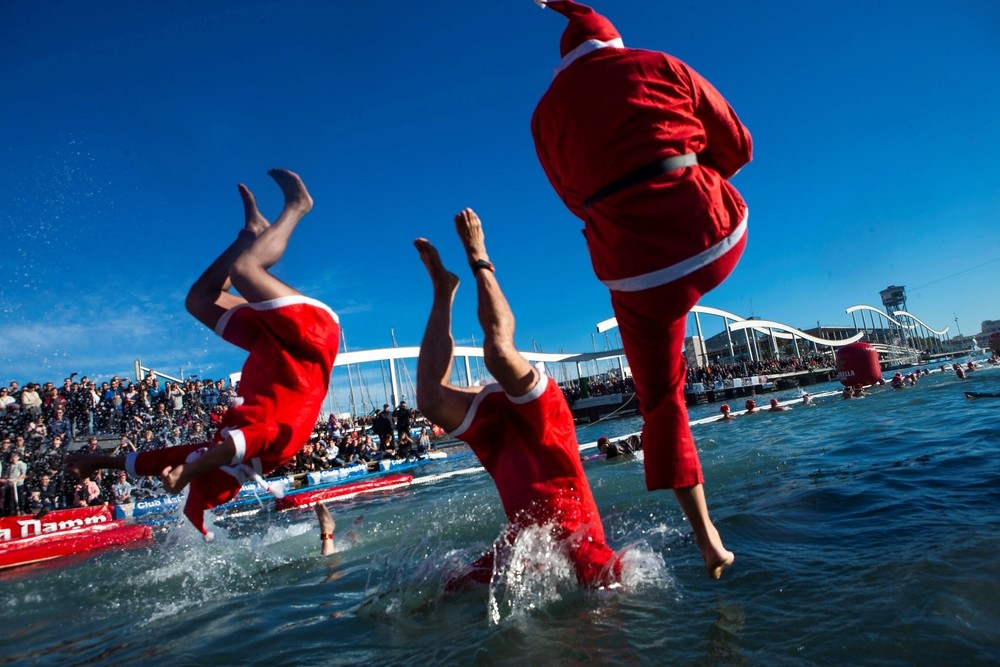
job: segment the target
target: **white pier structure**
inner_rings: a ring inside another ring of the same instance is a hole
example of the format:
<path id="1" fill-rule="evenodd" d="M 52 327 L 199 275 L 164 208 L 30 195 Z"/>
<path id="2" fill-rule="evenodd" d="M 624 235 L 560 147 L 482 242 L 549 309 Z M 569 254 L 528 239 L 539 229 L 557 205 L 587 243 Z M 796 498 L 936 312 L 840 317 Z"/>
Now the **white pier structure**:
<path id="1" fill-rule="evenodd" d="M 704 345 L 702 318 L 706 316 L 722 318 L 725 339 L 718 351 L 728 349 L 730 359 L 743 355 L 751 361 L 781 357 L 779 341 L 788 353 L 801 357 L 800 342 L 808 344 L 815 353 L 822 346 L 832 351 L 862 339 L 875 345 L 884 364 L 911 363 L 945 354 L 948 329 L 936 330 L 909 312 L 897 309 L 892 315 L 875 307 L 859 304 L 846 309 L 853 321 L 854 327 L 818 327 L 811 332 L 772 320 L 750 319 L 712 307 L 697 305 L 691 310 L 701 346 L 695 357 L 699 365 L 709 365 L 708 353 Z M 351 414 L 364 414 L 379 407 L 384 402 L 394 406 L 404 399 L 415 400 L 415 391 L 409 368 L 414 366 L 420 350 L 415 346 L 348 351 L 338 353 L 334 367 L 346 371 L 347 387 L 334 375 L 330 394 L 331 412 L 339 390 L 349 391 Z M 548 374 L 560 383 L 602 374 L 584 366 L 590 362 L 611 361 L 604 369 L 621 378 L 629 375 L 620 341 L 613 347 L 607 332 L 617 327 L 617 319 L 610 318 L 596 323 L 596 333 L 605 335 L 607 349 L 598 352 L 595 339 L 593 352 L 569 353 L 520 352 L 528 361 L 556 365 Z M 488 379 L 482 363 L 483 351 L 480 346 L 455 346 L 452 382 L 459 386 L 469 386 Z M 369 386 L 382 374 L 380 400 L 374 398 Z M 150 371 L 136 359 L 135 366 L 137 380 Z M 233 383 L 239 379 L 239 372 L 228 375 Z M 180 380 L 156 371 L 159 376 L 176 381 Z M 372 369 L 372 364 L 378 364 L 378 371 Z M 569 372 L 567 364 L 576 372 Z"/>

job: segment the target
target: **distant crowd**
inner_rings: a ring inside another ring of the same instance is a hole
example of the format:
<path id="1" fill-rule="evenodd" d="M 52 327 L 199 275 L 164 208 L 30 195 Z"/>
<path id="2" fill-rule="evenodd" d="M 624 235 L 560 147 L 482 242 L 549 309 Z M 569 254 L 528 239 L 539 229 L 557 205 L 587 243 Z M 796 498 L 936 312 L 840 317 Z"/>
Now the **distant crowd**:
<path id="1" fill-rule="evenodd" d="M 590 396 L 599 396 L 617 394 L 633 394 L 635 389 L 632 377 L 626 378 L 611 377 L 599 380 L 591 379 L 585 383 L 578 383 L 562 386 L 562 391 L 571 407 L 578 399 Z"/>
<path id="2" fill-rule="evenodd" d="M 79 506 L 126 503 L 163 492 L 158 479 L 94 473 L 93 479 L 75 479 L 63 473 L 63 462 L 70 445 L 80 444 L 88 451 L 118 455 L 189 443 L 210 441 L 225 412 L 236 402 L 236 387 L 222 379 L 193 379 L 182 382 L 164 381 L 151 372 L 139 383 L 116 377 L 99 383 L 86 376 L 65 378 L 61 384 L 12 381 L 0 388 L 0 516 Z M 432 448 L 433 438 L 444 434 L 402 401 L 394 410 L 387 403 L 381 411 L 357 418 L 320 417 L 312 438 L 293 461 L 276 474 L 296 474 L 385 458 L 406 457 Z"/>
<path id="3" fill-rule="evenodd" d="M 715 363 L 705 367 L 697 366 L 688 368 L 687 383 L 689 387 L 695 383 L 712 384 L 717 381 L 724 381 L 739 378 L 832 368 L 836 365 L 832 354 L 814 353 L 802 357 L 788 356 L 725 364 Z"/>

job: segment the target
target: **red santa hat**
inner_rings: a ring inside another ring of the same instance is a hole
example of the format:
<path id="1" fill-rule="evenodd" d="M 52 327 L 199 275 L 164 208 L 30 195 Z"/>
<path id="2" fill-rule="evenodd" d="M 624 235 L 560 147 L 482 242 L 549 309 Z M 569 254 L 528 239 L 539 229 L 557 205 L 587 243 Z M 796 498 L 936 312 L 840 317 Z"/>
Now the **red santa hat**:
<path id="1" fill-rule="evenodd" d="M 204 518 L 205 509 L 208 509 L 208 505 L 202 493 L 201 485 L 193 483 L 189 486 L 188 497 L 183 512 L 193 526 L 201 532 L 206 542 L 211 542 L 214 538 L 214 534 L 205 527 Z"/>
<path id="2" fill-rule="evenodd" d="M 589 7 L 570 0 L 535 0 L 536 4 L 544 8 L 550 8 L 562 14 L 568 18 L 569 22 L 563 33 L 560 43 L 560 55 L 564 58 L 575 49 L 585 43 L 592 41 L 604 44 L 618 40 L 619 46 L 621 37 L 614 25 L 606 18 Z"/>
<path id="3" fill-rule="evenodd" d="M 205 512 L 213 508 L 230 501 L 238 494 L 241 488 L 241 483 L 237 478 L 221 469 L 216 469 L 202 475 L 193 480 L 188 487 L 188 496 L 184 506 L 183 513 L 197 530 L 202 533 L 205 541 L 209 542 L 214 539 L 214 534 L 205 527 Z"/>

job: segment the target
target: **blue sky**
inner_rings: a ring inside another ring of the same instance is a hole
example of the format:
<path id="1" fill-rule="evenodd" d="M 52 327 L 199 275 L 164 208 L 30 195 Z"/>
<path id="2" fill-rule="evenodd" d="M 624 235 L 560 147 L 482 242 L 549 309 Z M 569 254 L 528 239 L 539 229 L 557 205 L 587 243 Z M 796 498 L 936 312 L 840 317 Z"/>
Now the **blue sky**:
<path id="1" fill-rule="evenodd" d="M 5 235 L 0 263 L 0 380 L 59 380 L 73 370 L 99 376 L 129 373 L 134 359 L 166 372 L 217 376 L 239 369 L 243 358 L 182 310 L 186 288 L 242 225 L 236 182 L 247 182 L 268 217 L 278 213 L 281 197 L 265 171 L 275 165 L 300 172 L 317 202 L 275 273 L 338 311 L 350 350 L 371 348 L 419 343 L 430 300 L 428 284 L 410 241 L 425 235 L 440 247 L 446 262 L 468 278 L 450 220 L 455 211 L 470 205 L 484 218 L 492 258 L 518 319 L 518 346 L 553 351 L 590 351 L 595 323 L 611 316 L 607 293 L 592 274 L 577 220 L 563 208 L 537 164 L 529 129 L 531 112 L 550 80 L 565 19 L 526 0 L 488 3 L 192 2 L 158 3 L 0 2 L 0 212 Z M 755 159 L 734 180 L 750 206 L 750 245 L 730 280 L 704 299 L 702 304 L 799 326 L 851 323 L 846 306 L 878 303 L 878 291 L 891 284 L 907 286 L 910 310 L 933 326 L 974 334 L 983 319 L 1000 319 L 997 297 L 1000 127 L 1000 7 L 993 0 L 819 3 L 603 1 L 592 4 L 614 21 L 628 46 L 669 51 L 706 76 L 727 97 L 754 137 Z M 456 301 L 456 337 L 461 344 L 480 336 L 469 279 Z"/>

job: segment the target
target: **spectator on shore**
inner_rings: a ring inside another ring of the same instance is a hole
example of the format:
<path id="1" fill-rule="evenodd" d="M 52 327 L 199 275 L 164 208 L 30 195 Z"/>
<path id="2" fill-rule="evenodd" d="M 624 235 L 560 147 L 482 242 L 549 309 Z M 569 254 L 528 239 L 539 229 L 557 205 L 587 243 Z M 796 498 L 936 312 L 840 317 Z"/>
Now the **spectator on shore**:
<path id="1" fill-rule="evenodd" d="M 404 400 L 400 402 L 393 414 L 397 437 L 401 439 L 404 434 L 409 435 L 411 424 L 412 412 L 407 406 Z"/>
<path id="2" fill-rule="evenodd" d="M 0 513 L 7 515 L 16 515 L 22 513 L 25 501 L 24 486 L 27 476 L 27 466 L 16 452 L 11 452 L 10 461 L 4 465 L 0 478 L 3 485 L 2 494 L 0 501 Z"/>
<path id="3" fill-rule="evenodd" d="M 40 416 L 29 420 L 25 428 L 25 434 L 32 449 L 37 450 L 41 447 L 48 438 L 48 430 Z"/>
<path id="4" fill-rule="evenodd" d="M 340 421 L 335 414 L 331 413 L 329 416 L 327 423 L 327 435 L 332 443 L 339 445 L 343 437 Z"/>
<path id="5" fill-rule="evenodd" d="M 341 439 L 339 446 L 339 452 L 338 457 L 346 466 L 358 462 L 358 448 L 356 436 L 352 432 Z"/>
<path id="6" fill-rule="evenodd" d="M 119 471 L 115 482 L 111 488 L 113 502 L 117 505 L 127 504 L 132 502 L 132 492 L 133 486 L 129 483 L 126 471 Z"/>
<path id="7" fill-rule="evenodd" d="M 386 451 L 391 448 L 394 427 L 389 405 L 387 402 L 383 407 L 382 411 L 378 413 L 372 423 L 372 430 L 379 438 L 379 446 L 381 451 Z"/>
<path id="8" fill-rule="evenodd" d="M 48 421 L 47 428 L 49 439 L 57 436 L 61 436 L 65 444 L 69 445 L 72 441 L 72 426 L 70 420 L 66 415 L 63 407 L 59 406 L 55 408 L 51 417 Z"/>
<path id="9" fill-rule="evenodd" d="M 65 507 L 64 493 L 53 483 L 52 478 L 49 474 L 42 474 L 39 479 L 36 489 L 39 493 L 40 499 L 43 509 L 48 510 L 61 509 Z"/>
<path id="10" fill-rule="evenodd" d="M 433 445 L 427 427 L 422 427 L 417 442 L 417 453 L 420 454 L 424 453 L 433 448 Z"/>
<path id="11" fill-rule="evenodd" d="M 61 472 L 66 451 L 63 447 L 62 436 L 56 436 L 53 439 L 48 450 L 44 453 L 45 465 L 51 475 L 55 475 Z"/>
<path id="12" fill-rule="evenodd" d="M 100 495 L 100 488 L 88 475 L 73 483 L 72 502 L 72 507 L 86 507 L 90 505 L 91 499 L 98 499 Z"/>
<path id="13" fill-rule="evenodd" d="M 119 443 L 113 451 L 112 454 L 115 456 L 124 456 L 130 453 L 138 451 L 136 446 L 127 435 L 123 434 L 119 439 Z"/>
<path id="14" fill-rule="evenodd" d="M 17 405 L 16 399 L 10 395 L 9 389 L 6 387 L 0 387 L 0 410 L 5 411 L 11 407 Z"/>
<path id="15" fill-rule="evenodd" d="M 177 383 L 168 382 L 165 387 L 165 392 L 169 407 L 175 415 L 179 414 L 184 408 L 184 391 Z"/>
<path id="16" fill-rule="evenodd" d="M 168 447 L 177 446 L 184 443 L 184 437 L 180 426 L 174 425 L 162 438 L 163 446 Z"/>
<path id="17" fill-rule="evenodd" d="M 29 382 L 22 391 L 20 397 L 22 409 L 22 413 L 35 420 L 41 417 L 42 409 L 42 399 L 38 392 L 38 385 Z"/>
<path id="18" fill-rule="evenodd" d="M 29 452 L 23 435 L 18 434 L 14 438 L 11 448 L 11 453 L 17 453 L 24 461 L 29 462 L 30 456 L 36 452 Z"/>
<path id="19" fill-rule="evenodd" d="M 41 513 L 47 511 L 43 505 L 39 491 L 33 489 L 27 491 L 28 497 L 24 505 L 24 513 L 32 516 L 36 518 Z"/>
<path id="20" fill-rule="evenodd" d="M 414 442 L 408 430 L 402 432 L 399 436 L 396 451 L 396 456 L 399 458 L 407 458 L 412 455 L 414 447 Z"/>

